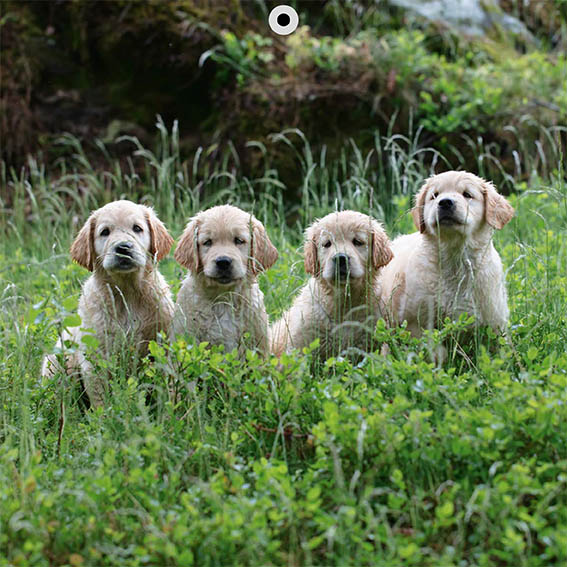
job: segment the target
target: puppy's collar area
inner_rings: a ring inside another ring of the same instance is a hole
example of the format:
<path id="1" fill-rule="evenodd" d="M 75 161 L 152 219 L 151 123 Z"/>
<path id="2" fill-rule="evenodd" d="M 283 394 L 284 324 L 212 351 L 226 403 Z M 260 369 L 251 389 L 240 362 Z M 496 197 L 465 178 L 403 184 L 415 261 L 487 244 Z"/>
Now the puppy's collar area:
<path id="1" fill-rule="evenodd" d="M 483 223 L 475 230 L 471 231 L 470 226 L 467 222 L 455 220 L 454 222 L 448 222 L 440 223 L 436 221 L 433 225 L 427 225 L 426 230 L 423 235 L 427 240 L 432 242 L 437 247 L 441 245 L 453 247 L 460 249 L 480 250 L 485 248 L 490 244 L 494 230 L 487 223 Z"/>
<path id="2" fill-rule="evenodd" d="M 477 239 L 471 239 L 461 232 L 453 231 L 451 233 L 452 238 L 441 239 L 438 234 L 427 234 L 426 242 L 431 255 L 435 258 L 437 263 L 450 271 L 463 264 L 469 262 L 474 266 L 482 265 L 485 261 L 486 255 L 491 253 L 494 248 L 490 236 L 476 240 Z"/>

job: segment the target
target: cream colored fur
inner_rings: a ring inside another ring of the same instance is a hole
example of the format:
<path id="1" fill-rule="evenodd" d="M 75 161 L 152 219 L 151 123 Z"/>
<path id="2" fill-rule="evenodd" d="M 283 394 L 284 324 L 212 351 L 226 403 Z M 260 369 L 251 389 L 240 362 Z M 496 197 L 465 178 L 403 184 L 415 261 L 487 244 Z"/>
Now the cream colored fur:
<path id="1" fill-rule="evenodd" d="M 168 330 L 173 312 L 173 304 L 168 285 L 154 264 L 168 254 L 173 242 L 165 227 L 149 207 L 123 200 L 110 203 L 92 213 L 73 243 L 71 250 L 72 258 L 93 273 L 83 286 L 78 308 L 81 325 L 65 332 L 57 345 L 62 350 L 66 340 L 73 340 L 77 345 L 77 352 L 66 356 L 67 371 L 79 375 L 83 382 L 91 404 L 96 407 L 103 405 L 106 387 L 105 379 L 93 373 L 92 365 L 85 353 L 86 349 L 82 339 L 87 334 L 93 334 L 99 343 L 98 350 L 107 357 L 129 349 L 135 358 L 146 354 L 149 341 L 156 339 L 158 332 Z M 61 370 L 54 355 L 48 355 L 43 362 L 42 375 L 48 375 Z"/>
<path id="2" fill-rule="evenodd" d="M 381 273 L 383 300 L 388 306 L 394 322 L 399 323 L 407 320 L 408 328 L 414 336 L 420 336 L 423 330 L 438 328 L 445 317 L 456 319 L 462 313 L 474 314 L 479 325 L 487 325 L 498 331 L 506 330 L 509 313 L 504 275 L 501 260 L 492 243 L 493 230 L 502 228 L 513 217 L 514 209 L 496 190 L 492 184 L 470 173 L 450 171 L 429 178 L 419 192 L 412 213 L 418 232 L 395 239 L 392 244 L 394 259 Z M 452 201 L 454 205 L 450 213 L 442 210 L 440 202 L 445 199 Z M 446 354 L 442 350 L 435 355 L 440 363 Z"/>
<path id="3" fill-rule="evenodd" d="M 264 356 L 268 353 L 267 318 L 263 296 L 256 279 L 258 273 L 271 267 L 277 259 L 278 255 L 263 226 L 254 216 L 230 205 L 222 205 L 199 213 L 191 219 L 181 237 L 175 253 L 176 260 L 189 270 L 178 294 L 172 331 L 174 336 L 187 334 L 200 342 L 207 342 L 213 345 L 224 345 L 227 351 L 237 350 L 243 357 L 247 348 L 256 349 Z M 221 261 L 230 262 L 230 270 L 222 271 L 219 267 Z"/>
<path id="4" fill-rule="evenodd" d="M 308 346 L 316 339 L 320 339 L 320 347 L 314 356 L 324 359 L 337 354 L 350 347 L 366 351 L 371 345 L 371 339 L 377 320 L 382 314 L 379 285 L 377 279 L 379 272 L 392 258 L 388 237 L 378 222 L 363 214 L 353 211 L 345 211 L 330 214 L 315 223 L 306 231 L 305 251 L 305 270 L 312 276 L 296 298 L 291 307 L 270 330 L 272 352 L 278 356 L 294 348 L 301 349 Z M 339 276 L 337 261 L 339 254 L 348 257 L 348 275 Z"/>

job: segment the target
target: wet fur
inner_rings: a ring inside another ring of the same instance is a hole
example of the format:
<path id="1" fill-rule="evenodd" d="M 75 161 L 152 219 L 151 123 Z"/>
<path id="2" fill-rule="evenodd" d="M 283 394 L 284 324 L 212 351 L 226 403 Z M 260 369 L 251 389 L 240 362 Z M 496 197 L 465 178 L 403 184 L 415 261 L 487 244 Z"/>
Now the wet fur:
<path id="1" fill-rule="evenodd" d="M 367 351 L 371 348 L 371 339 L 377 320 L 382 314 L 378 276 L 380 271 L 392 258 L 388 237 L 378 222 L 363 214 L 353 211 L 345 211 L 328 215 L 307 229 L 304 250 L 305 270 L 311 277 L 294 301 L 290 309 L 270 329 L 272 352 L 278 356 L 294 348 L 302 349 L 310 345 L 317 338 L 321 344 L 314 354 L 315 358 L 325 359 L 338 354 L 348 347 Z M 336 285 L 331 273 L 330 263 L 335 254 L 347 253 L 352 270 L 357 277 L 350 277 L 347 285 Z M 364 239 L 365 249 L 353 247 L 349 244 L 356 235 Z M 327 250 L 321 247 L 321 238 L 330 238 L 334 245 Z"/>
<path id="2" fill-rule="evenodd" d="M 394 259 L 381 273 L 383 300 L 388 307 L 394 322 L 399 323 L 407 320 L 408 328 L 414 336 L 420 336 L 424 329 L 438 328 L 445 317 L 456 319 L 463 313 L 475 314 L 477 323 L 502 332 L 506 329 L 509 314 L 504 274 L 501 260 L 492 243 L 493 230 L 502 228 L 512 218 L 514 211 L 505 198 L 499 195 L 492 184 L 470 173 L 451 171 L 429 178 L 418 192 L 412 215 L 419 232 L 398 237 L 392 244 Z M 462 224 L 444 227 L 437 227 L 435 208 L 441 198 L 452 198 L 456 204 L 455 214 Z M 441 350 L 434 358 L 441 363 L 445 355 Z M 466 192 L 471 198 L 464 198 Z"/>
<path id="3" fill-rule="evenodd" d="M 165 227 L 150 208 L 127 201 L 115 201 L 93 212 L 77 236 L 71 247 L 71 256 L 79 264 L 93 272 L 83 285 L 77 312 L 81 318 L 81 326 L 67 329 L 57 345 L 62 349 L 65 341 L 72 340 L 78 345 L 78 351 L 65 357 L 66 372 L 80 376 L 91 404 L 96 407 L 103 405 L 107 381 L 99 375 L 95 375 L 91 364 L 86 355 L 82 338 L 87 334 L 94 334 L 99 344 L 98 349 L 106 358 L 126 350 L 135 358 L 146 355 L 148 342 L 156 339 L 159 331 L 168 332 L 173 312 L 173 304 L 168 285 L 154 264 L 168 254 L 173 242 Z M 104 268 L 105 259 L 112 254 L 112 247 L 118 240 L 132 242 L 139 264 L 126 273 Z M 114 241 L 110 237 L 98 254 L 96 248 L 97 228 L 105 223 L 116 228 L 118 234 Z M 48 355 L 43 362 L 42 374 L 48 376 L 61 369 L 54 355 Z M 141 239 L 127 229 L 132 222 L 138 223 L 146 232 Z"/>
<path id="4" fill-rule="evenodd" d="M 255 349 L 264 356 L 268 353 L 268 322 L 263 296 L 256 279 L 257 274 L 271 267 L 277 259 L 278 255 L 267 234 L 263 225 L 251 215 L 234 206 L 222 205 L 200 212 L 190 220 L 181 237 L 175 252 L 175 259 L 189 270 L 178 294 L 172 331 L 173 336 L 186 334 L 200 342 L 207 342 L 213 345 L 224 345 L 226 351 L 238 350 L 240 356 L 244 356 L 247 348 Z M 228 284 L 221 284 L 215 280 L 215 262 L 220 257 L 231 258 L 235 280 Z M 243 239 L 243 244 L 234 244 L 235 237 Z M 212 245 L 204 246 L 210 240 Z"/>

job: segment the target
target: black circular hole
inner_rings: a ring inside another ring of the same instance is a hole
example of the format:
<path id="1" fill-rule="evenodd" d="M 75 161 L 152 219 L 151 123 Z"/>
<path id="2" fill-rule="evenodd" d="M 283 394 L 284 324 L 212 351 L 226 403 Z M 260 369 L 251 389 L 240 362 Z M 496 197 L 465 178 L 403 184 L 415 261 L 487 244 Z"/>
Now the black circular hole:
<path id="1" fill-rule="evenodd" d="M 277 22 L 280 26 L 284 27 L 290 24 L 290 17 L 287 13 L 282 13 L 277 16 Z"/>

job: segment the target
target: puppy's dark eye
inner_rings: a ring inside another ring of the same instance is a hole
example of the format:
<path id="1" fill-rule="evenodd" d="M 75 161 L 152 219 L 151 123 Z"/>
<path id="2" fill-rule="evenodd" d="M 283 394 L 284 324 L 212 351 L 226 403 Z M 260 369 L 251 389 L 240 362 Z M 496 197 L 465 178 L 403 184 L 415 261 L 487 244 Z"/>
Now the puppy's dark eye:
<path id="1" fill-rule="evenodd" d="M 110 233 L 110 232 L 109 228 L 105 228 L 100 232 L 100 236 L 105 237 L 109 235 Z"/>
<path id="2" fill-rule="evenodd" d="M 136 223 L 133 227 L 133 231 L 136 233 L 140 233 L 144 231 L 143 230 L 142 227 L 137 224 Z"/>
<path id="3" fill-rule="evenodd" d="M 210 239 L 205 240 L 202 244 L 203 246 L 207 246 L 207 247 L 212 245 L 212 240 Z"/>
<path id="4" fill-rule="evenodd" d="M 235 244 L 238 245 L 244 244 L 245 241 L 242 239 L 238 237 L 235 237 L 234 240 Z"/>
<path id="5" fill-rule="evenodd" d="M 473 197 L 473 195 L 467 191 L 464 191 L 463 193 L 463 197 L 467 199 L 472 199 Z"/>
<path id="6" fill-rule="evenodd" d="M 436 199 L 438 196 L 438 191 L 437 193 L 436 191 L 431 194 L 431 200 Z"/>
<path id="7" fill-rule="evenodd" d="M 364 245 L 364 242 L 356 238 L 354 238 L 353 241 L 352 241 L 355 246 L 359 247 Z"/>
<path id="8" fill-rule="evenodd" d="M 325 248 L 329 248 L 331 245 L 331 241 L 328 241 L 324 243 L 323 246 Z"/>

